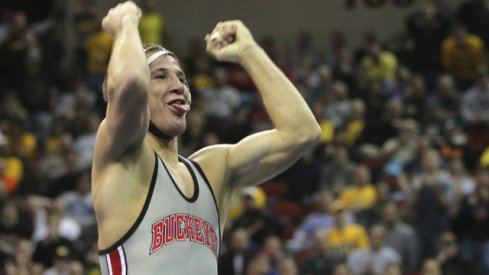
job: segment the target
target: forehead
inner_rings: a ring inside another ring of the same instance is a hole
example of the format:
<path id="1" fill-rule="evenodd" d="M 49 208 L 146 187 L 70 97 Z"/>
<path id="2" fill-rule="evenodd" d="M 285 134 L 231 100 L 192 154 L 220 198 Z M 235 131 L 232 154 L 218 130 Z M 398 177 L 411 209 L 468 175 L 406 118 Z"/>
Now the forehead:
<path id="1" fill-rule="evenodd" d="M 183 72 L 180 65 L 178 60 L 174 57 L 170 55 L 166 54 L 159 57 L 150 64 L 149 65 L 152 72 L 159 69 L 171 69 Z"/>

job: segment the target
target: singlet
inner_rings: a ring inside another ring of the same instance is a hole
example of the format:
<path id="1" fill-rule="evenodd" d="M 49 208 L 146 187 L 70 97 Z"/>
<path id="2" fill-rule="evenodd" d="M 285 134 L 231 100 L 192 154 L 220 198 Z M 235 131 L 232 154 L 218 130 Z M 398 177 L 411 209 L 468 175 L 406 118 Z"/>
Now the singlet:
<path id="1" fill-rule="evenodd" d="M 199 165 L 195 162 L 179 157 L 179 161 L 185 164 L 192 177 L 194 185 L 194 194 L 189 198 L 184 195 L 175 183 L 163 161 L 156 156 L 155 166 L 148 194 L 142 210 L 136 221 L 130 229 L 121 239 L 108 249 L 99 251 L 100 264 L 103 275 L 120 275 L 128 274 L 132 275 L 159 274 L 217 274 L 217 259 L 221 242 L 220 237 L 219 216 L 215 197 L 207 179 Z"/>

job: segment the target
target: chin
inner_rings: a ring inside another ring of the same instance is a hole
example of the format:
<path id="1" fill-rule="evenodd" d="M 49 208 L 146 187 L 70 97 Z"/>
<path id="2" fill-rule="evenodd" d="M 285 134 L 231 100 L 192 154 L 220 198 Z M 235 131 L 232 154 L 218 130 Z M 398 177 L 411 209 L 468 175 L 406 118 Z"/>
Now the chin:
<path id="1" fill-rule="evenodd" d="M 168 132 L 172 136 L 178 137 L 184 134 L 186 130 L 186 127 L 185 126 L 181 127 L 175 128 Z"/>

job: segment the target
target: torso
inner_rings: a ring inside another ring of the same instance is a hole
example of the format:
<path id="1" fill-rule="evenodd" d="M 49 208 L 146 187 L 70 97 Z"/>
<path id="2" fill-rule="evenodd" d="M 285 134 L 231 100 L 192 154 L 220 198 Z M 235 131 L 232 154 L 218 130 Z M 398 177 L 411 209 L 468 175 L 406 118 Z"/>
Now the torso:
<path id="1" fill-rule="evenodd" d="M 124 248 L 124 254 L 131 263 L 138 262 L 144 262 L 144 268 L 148 269 L 161 267 L 162 261 L 158 254 L 167 255 L 163 258 L 170 260 L 165 251 L 170 255 L 176 255 L 171 262 L 179 270 L 185 270 L 183 266 L 175 264 L 179 261 L 188 261 L 188 254 L 196 255 L 200 259 L 207 254 L 206 264 L 213 271 L 212 256 L 216 262 L 220 236 L 219 218 L 215 198 L 211 187 L 197 163 L 193 163 L 187 160 L 182 160 L 177 163 L 164 162 L 161 158 L 155 158 L 155 153 L 150 160 L 149 150 L 143 150 L 136 163 L 141 165 L 131 165 L 131 159 L 126 163 L 116 163 L 109 165 L 103 175 L 105 187 L 98 183 L 94 199 L 99 225 L 99 247 L 103 256 L 111 255 Z M 159 246 L 156 238 L 156 246 L 152 227 L 156 224 L 164 225 L 164 222 L 170 222 L 174 219 L 187 219 L 192 216 L 198 223 L 205 224 L 204 228 L 210 237 L 214 231 L 217 241 L 212 238 L 202 239 L 197 238 L 189 233 L 187 239 L 183 240 L 183 235 L 179 235 L 181 241 Z M 136 255 L 144 255 L 148 258 L 135 260 Z M 155 266 L 151 264 L 152 259 L 158 259 Z M 155 171 L 158 176 L 151 177 Z M 185 253 L 198 251 L 202 253 Z M 102 195 L 97 199 L 97 194 Z M 102 190 L 106 188 L 111 190 Z"/>

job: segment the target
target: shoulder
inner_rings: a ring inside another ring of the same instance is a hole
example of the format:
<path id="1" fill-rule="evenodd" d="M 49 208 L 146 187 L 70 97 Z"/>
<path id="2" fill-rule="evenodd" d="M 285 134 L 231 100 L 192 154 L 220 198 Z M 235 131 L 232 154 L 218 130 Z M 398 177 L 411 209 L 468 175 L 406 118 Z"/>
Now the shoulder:
<path id="1" fill-rule="evenodd" d="M 347 225 L 347 227 L 346 227 L 350 233 L 355 234 L 365 235 L 366 233 L 365 229 L 362 225 L 356 224 L 349 224 L 351 225 Z"/>
<path id="2" fill-rule="evenodd" d="M 207 178 L 217 198 L 222 198 L 222 194 L 230 194 L 232 190 L 226 190 L 225 186 L 227 186 L 229 175 L 228 162 L 227 164 L 228 155 L 231 145 L 222 144 L 205 147 L 201 149 L 187 158 L 190 160 L 197 163 Z"/>
<path id="3" fill-rule="evenodd" d="M 390 258 L 393 260 L 397 261 L 401 259 L 398 258 L 400 258 L 398 252 L 394 249 L 390 247 L 386 246 L 385 246 L 381 249 L 380 253 L 383 257 Z"/>
<path id="4" fill-rule="evenodd" d="M 197 163 L 201 166 L 204 171 L 214 172 L 218 167 L 222 171 L 226 171 L 228 153 L 232 145 L 220 144 L 218 145 L 209 146 L 201 149 L 189 156 L 189 159 Z M 219 171 L 215 171 L 216 173 Z"/>
<path id="5" fill-rule="evenodd" d="M 415 233 L 413 227 L 408 224 L 403 223 L 398 226 L 398 231 L 406 235 L 414 235 Z"/>
<path id="6" fill-rule="evenodd" d="M 360 259 L 364 259 L 371 256 L 371 251 L 368 249 L 355 249 L 349 253 L 348 258 L 350 262 L 356 262 L 360 260 Z"/>

